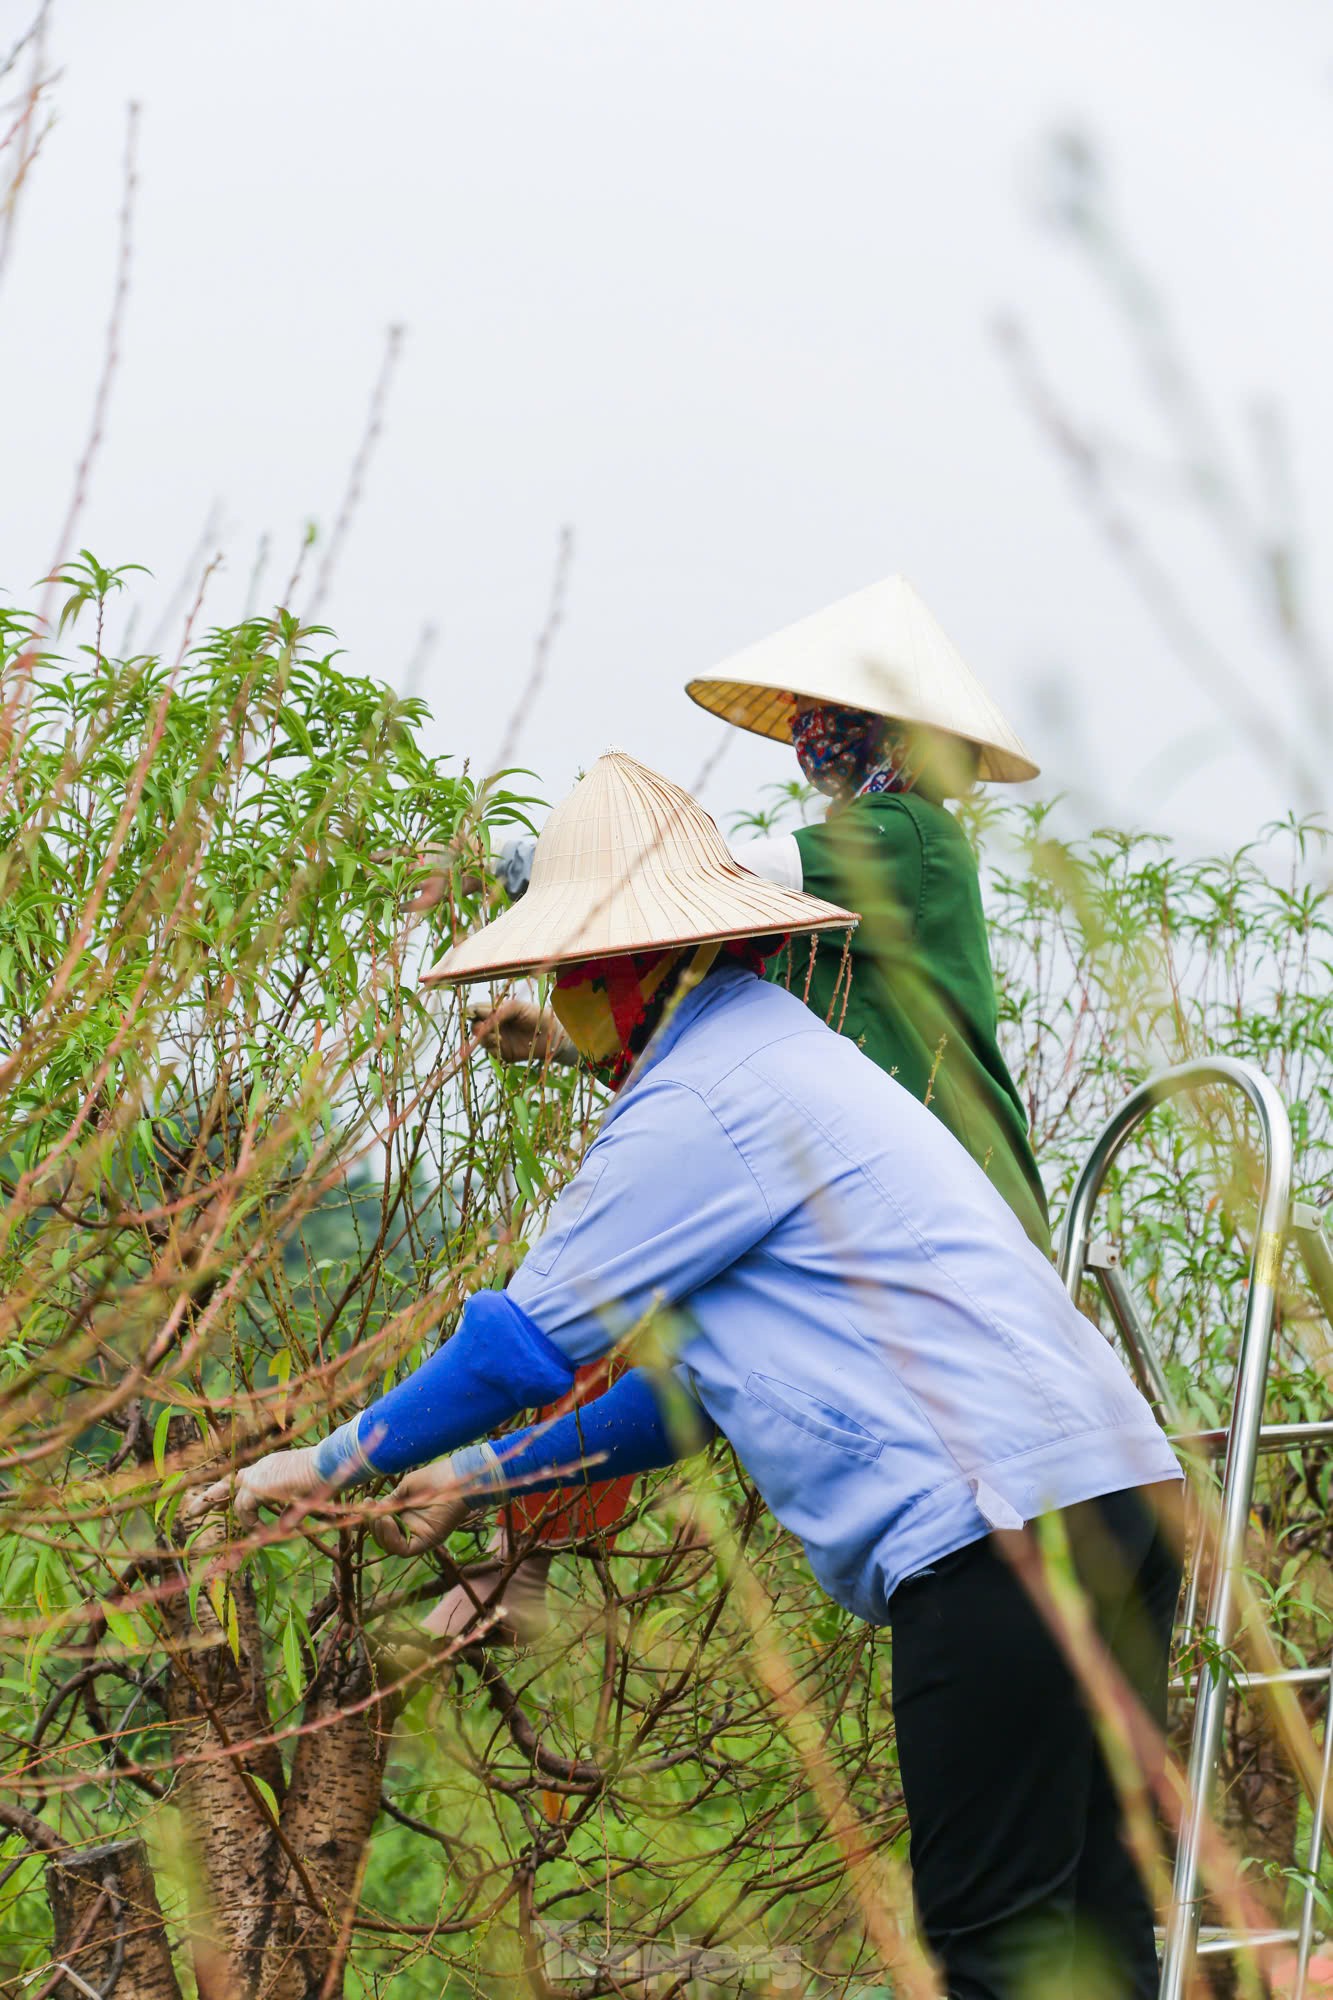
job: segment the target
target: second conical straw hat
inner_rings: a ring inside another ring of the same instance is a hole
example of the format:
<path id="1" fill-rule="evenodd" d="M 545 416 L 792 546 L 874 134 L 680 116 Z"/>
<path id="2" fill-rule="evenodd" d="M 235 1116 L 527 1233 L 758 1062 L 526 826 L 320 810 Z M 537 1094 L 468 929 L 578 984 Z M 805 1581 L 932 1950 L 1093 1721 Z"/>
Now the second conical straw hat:
<path id="1" fill-rule="evenodd" d="M 457 983 L 595 958 L 704 942 L 841 929 L 855 925 L 855 914 L 814 897 L 769 882 L 737 864 L 712 818 L 683 789 L 617 749 L 602 755 L 568 798 L 552 812 L 537 843 L 527 893 L 501 916 L 457 942 L 424 977 L 426 983 Z"/>
<path id="2" fill-rule="evenodd" d="M 1038 767 L 911 585 L 897 575 L 843 599 L 722 662 L 709 677 L 689 681 L 687 691 L 698 704 L 738 726 L 781 740 L 791 740 L 793 714 L 803 701 L 837 704 L 928 727 L 967 740 L 981 752 L 977 775 L 982 780 L 1019 782 L 1038 775 Z"/>

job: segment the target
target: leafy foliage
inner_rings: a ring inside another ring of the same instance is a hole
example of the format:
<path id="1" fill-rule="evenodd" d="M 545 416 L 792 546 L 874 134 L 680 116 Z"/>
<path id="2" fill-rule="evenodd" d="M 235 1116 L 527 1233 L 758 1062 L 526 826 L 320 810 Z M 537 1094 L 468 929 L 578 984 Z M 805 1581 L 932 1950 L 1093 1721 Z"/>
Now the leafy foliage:
<path id="1" fill-rule="evenodd" d="M 6 697 L 0 813 L 0 1448 L 6 1539 L 0 1569 L 8 1854 L 0 1910 L 5 1975 L 51 1969 L 45 1859 L 68 1877 L 106 1842 L 140 1842 L 165 1915 L 142 1991 L 216 1991 L 220 1961 L 259 1994 L 446 1993 L 531 1986 L 592 1994 L 649 1971 L 665 1989 L 705 1961 L 722 1980 L 791 1992 L 816 1971 L 833 1987 L 872 1980 L 886 1943 L 875 1910 L 907 1914 L 885 1637 L 831 1607 L 727 1453 L 643 1483 L 622 1527 L 556 1559 L 552 1636 L 510 1656 L 421 1642 L 419 1614 L 484 1547 L 482 1529 L 455 1537 L 449 1553 L 407 1564 L 380 1554 L 356 1509 L 231 1540 L 181 1525 L 180 1491 L 208 1465 L 321 1432 L 448 1330 L 469 1290 L 502 1281 L 580 1154 L 601 1107 L 592 1085 L 567 1071 L 501 1068 L 471 1041 L 460 1002 L 423 1000 L 420 968 L 484 913 L 484 859 L 494 829 L 525 819 L 529 800 L 420 750 L 421 707 L 350 673 L 285 612 L 212 634 L 183 662 L 104 657 L 101 614 L 123 577 L 85 555 L 68 573 L 63 633 L 52 645 L 17 611 L 0 615 Z M 1062 845 L 1041 812 L 973 810 L 985 860 L 1005 1029 L 1054 1195 L 1064 1192 L 1092 1130 L 1148 1067 L 1213 1046 L 1260 1062 L 1294 1106 L 1305 1192 L 1322 1200 L 1330 1150 L 1330 925 L 1310 868 L 1320 829 L 1289 827 L 1280 881 L 1260 849 L 1199 863 L 1112 832 Z M 1253 1222 L 1253 1149 L 1230 1113 L 1206 1103 L 1201 1117 L 1163 1111 L 1118 1168 L 1110 1218 L 1156 1320 L 1182 1402 L 1206 1422 L 1222 1407 Z M 1311 1453 L 1269 1468 L 1270 1577 L 1293 1658 L 1327 1642 L 1322 1604 L 1328 1462 Z M 1321 1349 L 1292 1289 L 1273 1400 L 1286 1413 L 1322 1404 Z M 115 1953 L 111 1897 L 78 1964 L 95 1983 Z M 424 874 L 444 869 L 446 894 L 414 910 Z"/>

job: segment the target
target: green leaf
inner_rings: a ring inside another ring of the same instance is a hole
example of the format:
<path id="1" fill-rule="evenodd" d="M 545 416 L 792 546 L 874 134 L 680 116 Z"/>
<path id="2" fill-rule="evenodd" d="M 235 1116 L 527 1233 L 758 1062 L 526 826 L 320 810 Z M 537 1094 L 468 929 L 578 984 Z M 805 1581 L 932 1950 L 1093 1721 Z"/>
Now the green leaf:
<path id="1" fill-rule="evenodd" d="M 543 1191 L 543 1179 L 540 1167 L 532 1147 L 522 1132 L 515 1128 L 512 1133 L 513 1163 L 515 1180 L 526 1200 L 533 1201 L 539 1199 Z"/>
<path id="2" fill-rule="evenodd" d="M 140 1643 L 133 1620 L 126 1612 L 106 1604 L 103 1609 L 108 1628 L 121 1645 L 131 1650 L 138 1649 Z"/>
<path id="3" fill-rule="evenodd" d="M 184 1473 L 175 1473 L 170 1476 L 153 1508 L 153 1520 L 169 1537 L 174 1524 L 177 1512 L 186 1492 L 185 1477 Z"/>
<path id="4" fill-rule="evenodd" d="M 165 1457 L 170 1421 L 173 1414 L 173 1406 L 168 1405 L 162 1409 L 155 1422 L 153 1431 L 152 1452 L 154 1466 L 160 1478 L 165 1477 Z"/>
<path id="5" fill-rule="evenodd" d="M 24 1668 L 29 1687 L 34 1693 L 37 1687 L 42 1666 L 48 1654 L 61 1634 L 61 1626 L 53 1619 L 40 1627 L 30 1643 L 25 1656 Z"/>
<path id="6" fill-rule="evenodd" d="M 269 1361 L 269 1372 L 278 1382 L 280 1391 L 275 1410 L 276 1420 L 280 1428 L 285 1428 L 288 1387 L 293 1363 L 292 1351 L 285 1346 Z"/>
<path id="7" fill-rule="evenodd" d="M 262 1800 L 272 1824 L 276 1827 L 280 1821 L 280 1815 L 277 1797 L 271 1785 L 264 1779 L 252 1773 L 251 1782 Z"/>
<path id="8" fill-rule="evenodd" d="M 282 1653 L 286 1675 L 294 1700 L 301 1697 L 304 1682 L 303 1663 L 300 1638 L 294 1618 L 289 1612 L 282 1635 Z"/>

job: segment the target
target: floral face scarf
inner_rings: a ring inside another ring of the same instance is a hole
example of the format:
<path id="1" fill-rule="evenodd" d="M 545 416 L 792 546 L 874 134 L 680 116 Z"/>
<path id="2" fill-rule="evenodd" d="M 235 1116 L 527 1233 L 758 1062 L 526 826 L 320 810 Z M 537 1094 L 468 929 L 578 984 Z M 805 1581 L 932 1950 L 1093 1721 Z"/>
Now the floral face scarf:
<path id="1" fill-rule="evenodd" d="M 797 707 L 792 723 L 792 741 L 804 776 L 818 791 L 837 801 L 848 801 L 868 793 L 909 791 L 916 782 L 920 768 L 908 732 L 897 722 L 859 710 L 830 704 L 811 704 Z"/>

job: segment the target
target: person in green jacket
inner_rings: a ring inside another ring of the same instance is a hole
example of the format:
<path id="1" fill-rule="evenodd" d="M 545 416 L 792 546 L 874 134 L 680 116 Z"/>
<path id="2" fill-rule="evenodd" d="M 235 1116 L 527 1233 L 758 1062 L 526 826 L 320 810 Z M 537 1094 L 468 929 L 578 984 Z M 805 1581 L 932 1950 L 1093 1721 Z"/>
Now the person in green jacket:
<path id="1" fill-rule="evenodd" d="M 999 1048 L 996 992 L 976 861 L 965 833 L 943 801 L 969 793 L 978 780 L 1030 778 L 1037 768 L 910 586 L 897 577 L 865 590 L 736 657 L 687 689 L 696 702 L 740 726 L 792 743 L 805 779 L 830 800 L 826 818 L 790 833 L 732 845 L 736 859 L 762 875 L 861 912 L 844 960 L 827 944 L 799 942 L 769 969 L 936 1114 L 986 1172 L 1039 1248 L 1050 1251 L 1046 1197 L 1031 1145 L 1026 1110 Z"/>
<path id="2" fill-rule="evenodd" d="M 730 842 L 736 861 L 769 879 L 861 912 L 844 960 L 828 942 L 785 950 L 769 970 L 932 1110 L 984 1169 L 1040 1249 L 1051 1248 L 1047 1203 L 1030 1139 L 1025 1105 L 999 1048 L 996 992 L 976 859 L 946 798 L 967 796 L 979 781 L 1022 781 L 1039 774 L 1027 752 L 911 586 L 897 576 L 851 596 L 736 656 L 686 689 L 697 703 L 739 726 L 793 744 L 804 777 L 830 800 L 826 818 L 790 833 Z M 504 1060 L 567 1058 L 558 1026 L 533 1000 L 511 995 L 486 1020 L 486 1041 Z M 510 841 L 494 867 L 511 897 L 525 893 L 535 839 Z"/>

